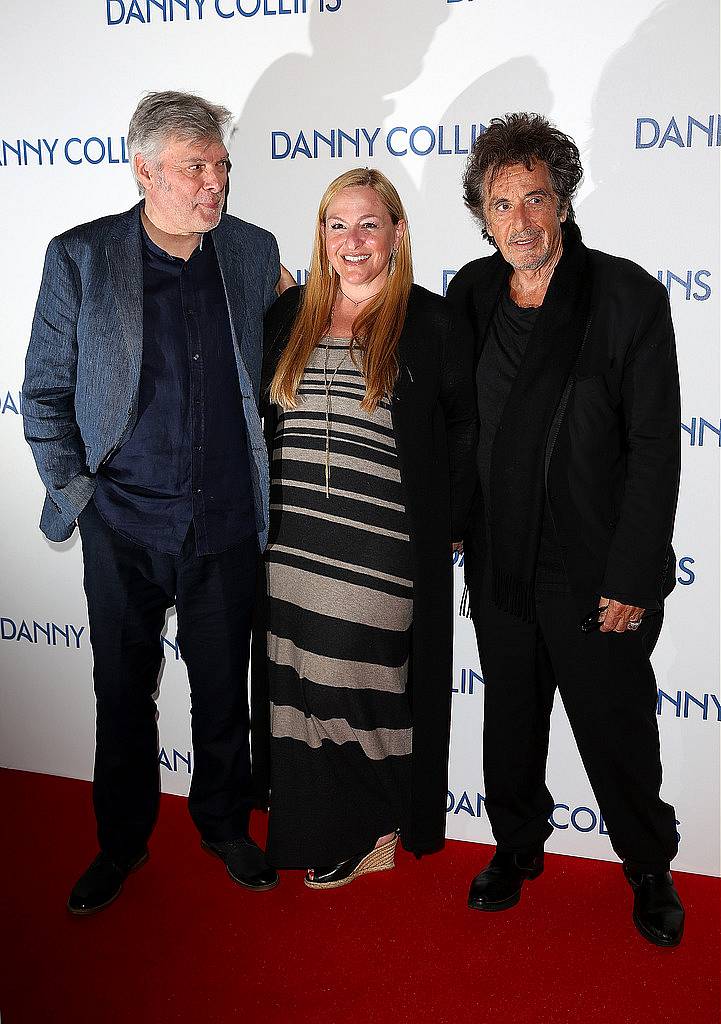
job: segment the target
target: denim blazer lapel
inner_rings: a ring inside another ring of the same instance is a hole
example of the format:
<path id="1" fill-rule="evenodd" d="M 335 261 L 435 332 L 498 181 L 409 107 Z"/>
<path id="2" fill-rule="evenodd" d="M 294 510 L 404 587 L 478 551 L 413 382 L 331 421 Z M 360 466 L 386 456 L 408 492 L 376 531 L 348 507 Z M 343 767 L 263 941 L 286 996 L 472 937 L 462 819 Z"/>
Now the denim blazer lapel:
<path id="1" fill-rule="evenodd" d="M 137 392 L 142 358 L 143 336 L 143 270 L 139 208 L 138 204 L 119 220 L 105 246 L 110 274 L 110 279 L 118 320 L 118 337 L 122 336 L 125 342 L 133 375 L 132 384 L 133 390 Z"/>
<path id="2" fill-rule="evenodd" d="M 251 394 L 259 384 L 261 347 L 254 343 L 253 331 L 249 329 L 248 315 L 249 311 L 246 299 L 246 274 L 252 273 L 254 266 L 253 262 L 247 260 L 237 238 L 231 240 L 225 230 L 224 217 L 213 232 L 213 238 L 226 296 L 233 336 L 242 365 L 250 379 Z M 241 389 L 244 390 L 242 377 L 241 373 Z"/>

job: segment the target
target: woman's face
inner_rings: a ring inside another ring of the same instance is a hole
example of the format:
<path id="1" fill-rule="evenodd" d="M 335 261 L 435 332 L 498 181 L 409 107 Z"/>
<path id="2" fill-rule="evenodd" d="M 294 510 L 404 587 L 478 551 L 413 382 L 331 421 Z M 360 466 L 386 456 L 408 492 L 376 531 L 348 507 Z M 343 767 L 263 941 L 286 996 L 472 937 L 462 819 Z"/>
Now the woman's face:
<path id="1" fill-rule="evenodd" d="M 341 190 L 329 205 L 323 226 L 327 258 L 340 277 L 343 290 L 354 299 L 376 293 L 384 283 L 392 250 L 398 246 L 405 230 L 405 221 L 394 225 L 388 210 L 374 189 L 368 186 L 351 186 Z"/>

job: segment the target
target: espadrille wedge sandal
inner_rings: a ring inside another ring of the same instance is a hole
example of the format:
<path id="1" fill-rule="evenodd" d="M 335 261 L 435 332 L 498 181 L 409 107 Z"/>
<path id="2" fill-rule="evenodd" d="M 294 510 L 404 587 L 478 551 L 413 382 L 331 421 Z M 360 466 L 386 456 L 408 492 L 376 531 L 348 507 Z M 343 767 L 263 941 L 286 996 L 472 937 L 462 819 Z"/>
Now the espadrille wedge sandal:
<path id="1" fill-rule="evenodd" d="M 310 869 L 307 873 L 304 880 L 306 886 L 313 889 L 329 889 L 341 887 L 350 883 L 360 876 L 364 874 L 392 869 L 394 865 L 394 855 L 398 837 L 396 833 L 390 841 L 376 848 L 365 854 L 349 859 L 329 868 L 322 868 Z"/>

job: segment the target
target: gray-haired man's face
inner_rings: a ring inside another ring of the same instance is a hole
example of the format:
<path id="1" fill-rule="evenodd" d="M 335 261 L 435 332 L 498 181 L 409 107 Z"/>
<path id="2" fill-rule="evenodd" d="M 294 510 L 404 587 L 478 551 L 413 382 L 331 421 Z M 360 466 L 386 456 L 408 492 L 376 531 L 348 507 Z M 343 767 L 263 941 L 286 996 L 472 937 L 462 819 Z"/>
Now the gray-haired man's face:
<path id="1" fill-rule="evenodd" d="M 225 145 L 216 140 L 185 141 L 170 139 L 155 162 L 147 162 L 137 157 L 136 169 L 145 192 L 145 212 L 154 225 L 169 234 L 183 234 L 201 233 L 216 227 L 220 220 L 225 200 L 230 163 Z"/>

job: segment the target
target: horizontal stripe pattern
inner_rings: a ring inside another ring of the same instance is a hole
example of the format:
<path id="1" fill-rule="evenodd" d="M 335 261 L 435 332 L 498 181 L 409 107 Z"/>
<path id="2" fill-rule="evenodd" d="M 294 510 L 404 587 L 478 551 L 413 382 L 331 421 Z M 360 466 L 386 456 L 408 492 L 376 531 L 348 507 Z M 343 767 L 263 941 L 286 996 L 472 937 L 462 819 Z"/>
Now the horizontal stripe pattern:
<path id="1" fill-rule="evenodd" d="M 271 464 L 271 524 L 266 567 L 269 600 L 268 645 L 273 753 L 273 799 L 271 807 L 271 837 L 300 836 L 325 813 L 333 817 L 321 831 L 352 838 L 355 806 L 366 808 L 364 836 L 370 819 L 387 831 L 389 807 L 399 807 L 406 797 L 396 789 L 407 774 L 398 767 L 412 750 L 411 714 L 406 690 L 413 604 L 408 526 L 389 403 L 383 401 L 371 415 L 359 408 L 365 392 L 362 374 L 349 357 L 347 342 L 328 342 L 328 380 L 332 377 L 330 429 L 330 496 L 325 489 L 326 428 L 325 343 L 315 349 L 298 390 L 297 408 L 279 412 Z M 298 771 L 313 782 L 310 790 L 298 786 Z M 324 862 L 342 859 L 331 843 Z M 346 829 L 338 829 L 338 816 L 347 816 Z"/>
<path id="2" fill-rule="evenodd" d="M 342 622 L 331 614 L 324 615 L 307 611 L 301 612 L 292 602 L 271 596 L 269 611 L 269 627 L 273 635 L 293 640 L 300 649 L 348 661 L 366 664 L 379 664 L 400 667 L 404 665 L 408 656 L 409 634 L 388 628 L 381 629 L 351 622 Z"/>
<path id="3" fill-rule="evenodd" d="M 306 716 L 296 709 L 288 706 L 278 707 L 271 703 L 271 723 L 272 735 L 281 738 L 293 738 L 302 742 L 313 749 L 321 748 L 324 740 L 338 746 L 351 742 L 358 743 L 366 756 L 372 760 L 381 760 L 388 756 L 402 756 L 411 754 L 412 732 L 411 728 L 399 729 L 392 729 L 380 727 L 369 731 L 353 729 L 344 718 L 321 720 L 313 716 Z"/>
<path id="4" fill-rule="evenodd" d="M 293 669 L 297 679 L 303 680 L 303 686 L 297 686 L 298 693 L 302 692 L 309 682 L 322 687 L 333 688 L 343 691 L 343 697 L 350 706 L 353 702 L 348 690 L 372 690 L 382 692 L 405 694 L 404 682 L 407 670 L 407 660 L 401 666 L 381 665 L 376 663 L 352 661 L 347 659 L 331 657 L 298 647 L 292 640 L 268 632 L 267 640 L 269 656 L 275 666 L 285 666 Z"/>

